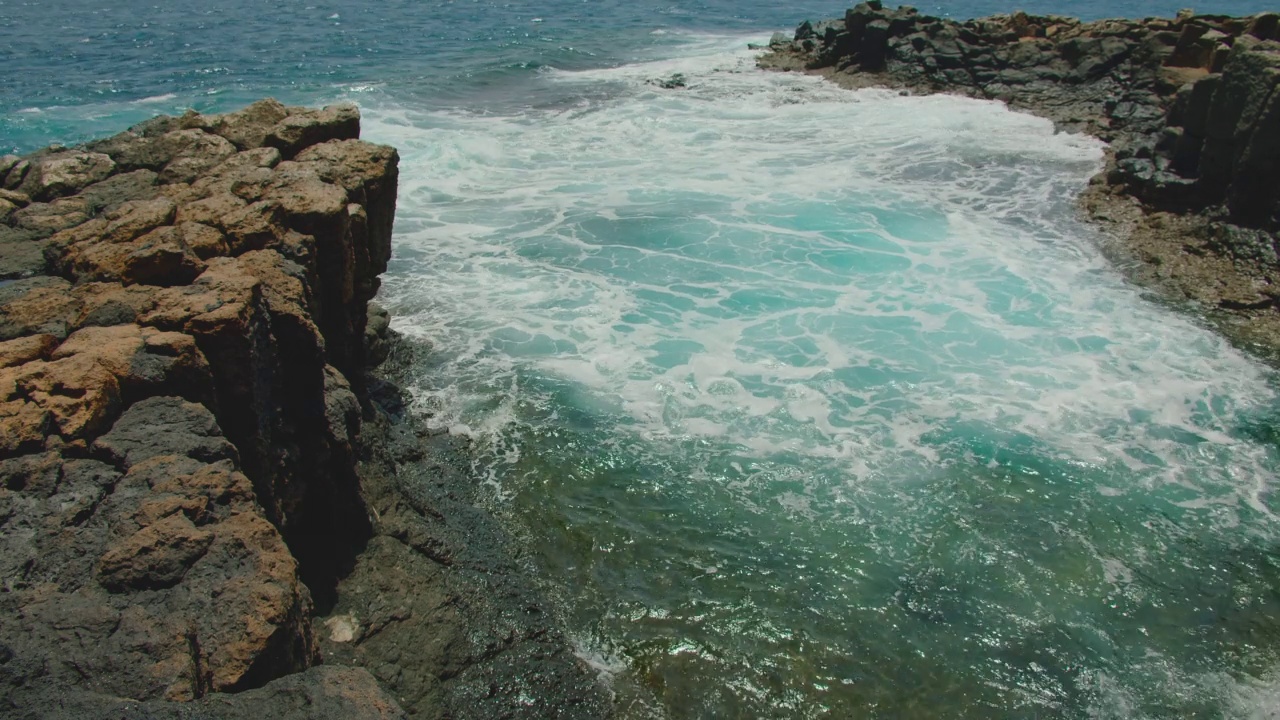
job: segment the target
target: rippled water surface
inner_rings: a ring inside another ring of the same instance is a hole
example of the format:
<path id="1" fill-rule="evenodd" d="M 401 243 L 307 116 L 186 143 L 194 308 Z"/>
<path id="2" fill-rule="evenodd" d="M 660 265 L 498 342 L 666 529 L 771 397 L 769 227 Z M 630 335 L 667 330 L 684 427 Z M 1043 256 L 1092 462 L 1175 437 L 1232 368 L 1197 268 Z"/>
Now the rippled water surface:
<path id="1" fill-rule="evenodd" d="M 491 504 L 523 538 L 582 655 L 615 690 L 624 717 L 1271 718 L 1279 707 L 1280 563 L 1275 485 L 1278 409 L 1272 373 L 1187 317 L 1145 299 L 1102 260 L 1072 201 L 1101 163 L 1102 145 L 991 103 L 840 90 L 812 78 L 756 72 L 747 44 L 802 18 L 839 14 L 839 3 L 766 8 L 764 3 L 387 3 L 353 8 L 331 3 L 67 6 L 0 1 L 0 58 L 19 71 L 0 90 L 0 140 L 18 150 L 90 136 L 163 110 L 228 108 L 270 92 L 293 102 L 360 101 L 366 137 L 398 146 L 403 157 L 395 258 L 383 289 L 399 330 L 430 345 L 411 387 L 418 411 L 477 440 L 476 476 L 492 488 Z M 1177 7 L 1135 2 L 1023 5 L 1085 15 L 1170 13 Z M 968 15 L 1008 8 L 958 1 L 924 11 Z M 689 87 L 672 92 L 650 82 L 678 72 Z M 1259 6 L 1222 3 L 1200 9 L 1248 13 Z"/>

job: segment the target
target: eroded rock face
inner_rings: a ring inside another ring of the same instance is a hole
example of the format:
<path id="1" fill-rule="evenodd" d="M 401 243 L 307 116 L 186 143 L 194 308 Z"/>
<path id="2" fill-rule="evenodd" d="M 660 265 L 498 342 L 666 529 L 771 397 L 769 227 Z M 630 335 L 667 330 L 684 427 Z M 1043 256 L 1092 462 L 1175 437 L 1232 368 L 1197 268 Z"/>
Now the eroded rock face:
<path id="1" fill-rule="evenodd" d="M 313 596 L 331 594 L 337 570 L 369 532 L 355 473 L 369 300 L 389 257 L 398 159 L 394 150 L 358 141 L 359 115 L 352 105 L 310 110 L 264 101 L 231 115 L 159 118 L 92 145 L 0 160 L 0 425 L 0 716 L 76 716 L 72 708 L 127 717 L 180 716 L 165 703 L 209 698 L 202 710 L 256 715 L 251 703 L 215 703 L 216 694 L 260 687 L 319 662 L 312 627 Z M 362 670 L 303 675 L 289 687 L 288 712 L 342 717 L 399 717 L 400 710 Z"/>

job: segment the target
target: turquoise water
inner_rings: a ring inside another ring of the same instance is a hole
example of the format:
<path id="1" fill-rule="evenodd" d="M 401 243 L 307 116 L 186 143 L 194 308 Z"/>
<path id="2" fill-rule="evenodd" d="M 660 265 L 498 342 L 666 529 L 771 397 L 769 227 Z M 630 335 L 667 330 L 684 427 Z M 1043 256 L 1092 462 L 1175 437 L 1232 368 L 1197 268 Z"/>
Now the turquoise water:
<path id="1" fill-rule="evenodd" d="M 125 13 L 131 3 L 55 15 L 36 5 L 0 4 L 0 54 L 27 70 L 0 90 L 0 138 L 20 149 L 92 135 L 160 110 L 226 108 L 269 92 L 299 103 L 353 98 L 363 105 L 365 136 L 400 147 L 403 158 L 395 255 L 383 292 L 400 330 L 431 345 L 411 387 L 415 407 L 432 421 L 476 438 L 476 479 L 490 488 L 490 504 L 521 535 L 583 658 L 600 671 L 627 718 L 1085 718 L 1272 718 L 1280 704 L 1280 528 L 1275 488 L 1279 408 L 1274 374 L 1189 318 L 1144 298 L 1103 261 L 1072 200 L 1101 163 L 1102 145 L 991 103 L 840 90 L 811 78 L 755 72 L 746 44 L 805 17 L 839 14 L 840 6 L 582 4 L 393 3 L 354 9 L 315 1 L 260 8 L 244 4 Z M 1056 8 L 1085 15 L 1172 13 L 1176 6 L 1089 3 Z M 680 72 L 689 88 L 667 92 L 648 82 Z M 966 15 L 998 8 L 957 2 L 941 10 Z M 1259 9 L 1219 3 L 1225 13 Z"/>

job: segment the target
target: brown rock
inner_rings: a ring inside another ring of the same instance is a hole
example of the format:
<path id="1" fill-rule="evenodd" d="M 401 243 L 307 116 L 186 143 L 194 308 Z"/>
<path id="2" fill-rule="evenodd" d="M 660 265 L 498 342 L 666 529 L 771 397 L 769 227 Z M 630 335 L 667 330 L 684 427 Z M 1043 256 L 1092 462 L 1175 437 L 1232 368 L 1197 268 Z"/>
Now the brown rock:
<path id="1" fill-rule="evenodd" d="M 18 190 L 38 201 L 46 201 L 77 192 L 86 186 L 104 179 L 114 171 L 115 164 L 110 157 L 102 153 L 71 151 L 51 154 L 38 159 L 26 173 Z"/>
<path id="2" fill-rule="evenodd" d="M 143 201 L 127 201 L 115 210 L 107 213 L 105 217 L 108 222 L 104 235 L 105 240 L 115 243 L 126 242 L 139 237 L 158 227 L 171 224 L 175 220 L 176 206 L 170 199 L 162 197 Z"/>
<path id="3" fill-rule="evenodd" d="M 162 289 L 155 292 L 155 307 L 140 319 L 143 323 L 162 329 L 196 331 L 197 336 L 239 336 L 246 339 L 250 337 L 250 324 L 254 322 L 260 300 L 261 292 L 258 281 L 245 273 L 233 260 L 215 257 L 200 276 L 188 286 Z"/>
<path id="4" fill-rule="evenodd" d="M 271 179 L 271 185 L 266 190 L 264 199 L 277 202 L 287 213 L 292 226 L 301 232 L 313 235 L 317 224 L 332 221 L 345 213 L 348 198 L 346 189 L 321 178 L 313 164 L 289 161 L 279 165 Z"/>
<path id="5" fill-rule="evenodd" d="M 18 207 L 24 207 L 30 204 L 31 198 L 23 193 L 11 190 L 0 189 L 0 200 L 4 200 Z"/>
<path id="6" fill-rule="evenodd" d="M 88 204 L 78 198 L 67 198 L 48 203 L 36 202 L 14 212 L 10 222 L 16 227 L 34 231 L 40 235 L 45 236 L 79 225 L 89 219 L 89 209 Z"/>
<path id="7" fill-rule="evenodd" d="M 64 339 L 71 330 L 82 309 L 82 303 L 71 295 L 69 282 L 60 278 L 37 277 L 15 281 L 0 288 L 0 340 L 7 340 L 27 335 L 48 334 Z"/>
<path id="8" fill-rule="evenodd" d="M 214 535 L 196 527 L 186 515 L 179 513 L 161 519 L 108 548 L 99 562 L 99 581 L 111 592 L 123 592 L 131 590 L 155 590 L 171 587 L 181 581 L 187 572 L 205 553 L 214 539 Z"/>
<path id="9" fill-rule="evenodd" d="M 113 211 L 125 202 L 133 200 L 148 200 L 154 198 L 158 193 L 159 176 L 151 170 L 138 170 L 132 172 L 117 174 L 83 189 L 77 196 L 87 202 L 93 212 Z"/>
<path id="10" fill-rule="evenodd" d="M 272 128 L 265 138 L 265 144 L 279 149 L 285 158 L 292 158 L 300 151 L 311 146 L 331 140 L 345 140 L 358 138 L 360 133 L 360 115 L 357 107 L 349 102 L 328 106 L 318 111 L 303 111 L 285 118 Z"/>
<path id="11" fill-rule="evenodd" d="M 385 265 L 395 198 L 396 152 L 358 142 L 359 112 L 349 104 L 314 111 L 263 101 L 236 114 L 155 119 L 81 150 L 53 149 L 0 162 L 5 186 L 35 193 L 0 192 L 0 278 L 55 271 L 63 277 L 33 277 L 0 285 L 0 571 L 7 580 L 0 598 L 0 707 L 60 708 L 64 716 L 113 714 L 128 697 L 165 712 L 163 701 L 193 701 L 221 691 L 246 691 L 316 663 L 309 592 L 299 577 L 330 593 L 342 556 L 369 534 L 354 472 L 361 422 L 358 356 L 379 262 Z M 306 694 L 373 717 L 397 715 L 366 675 L 332 675 L 340 686 Z"/>
<path id="12" fill-rule="evenodd" d="M 244 208 L 247 202 L 227 192 L 183 204 L 177 212 L 177 222 L 194 222 L 221 228 L 223 218 Z"/>
<path id="13" fill-rule="evenodd" d="M 165 225 L 135 239 L 125 242 L 81 243 L 70 248 L 59 266 L 80 281 L 118 280 L 126 284 L 178 285 L 188 283 L 203 271 L 204 263 L 186 243 L 183 232 L 177 227 Z"/>
<path id="14" fill-rule="evenodd" d="M 298 155 L 297 161 L 310 164 L 321 179 L 338 185 L 347 190 L 351 202 L 362 205 L 369 219 L 367 242 L 357 249 L 357 257 L 368 263 L 356 272 L 363 277 L 374 277 L 384 271 L 390 255 L 392 223 L 395 213 L 399 155 L 394 148 L 356 141 L 340 141 L 327 143 L 309 148 Z"/>
<path id="15" fill-rule="evenodd" d="M 0 457 L 11 457 L 24 453 L 34 452 L 43 447 L 46 436 L 51 431 L 51 417 L 48 410 L 36 404 L 20 399 L 0 400 Z M 10 384 L 8 376 L 0 371 L 0 397 L 11 397 L 16 395 L 16 384 Z"/>
<path id="16" fill-rule="evenodd" d="M 169 198 L 160 197 L 148 200 L 126 201 L 102 217 L 58 233 L 50 238 L 52 259 L 56 264 L 62 261 L 62 256 L 73 246 L 105 243 L 110 244 L 127 243 L 159 227 L 171 224 L 176 216 L 176 205 Z"/>
<path id="17" fill-rule="evenodd" d="M 125 399 L 130 402 L 154 395 L 175 395 L 214 406 L 211 372 L 206 359 L 190 335 L 129 324 L 106 327 L 89 327 L 74 332 L 52 353 L 52 360 L 59 360 L 74 356 L 89 357 L 106 369 L 118 380 Z"/>
<path id="18" fill-rule="evenodd" d="M 260 198 L 260 189 L 268 184 L 272 176 L 271 171 L 281 160 L 280 152 L 274 148 L 258 148 L 233 155 L 192 183 L 181 202 L 190 202 L 220 194 L 229 193 L 251 202 Z"/>
<path id="19" fill-rule="evenodd" d="M 309 594 L 297 579 L 297 566 L 275 528 L 262 517 L 249 480 L 235 468 L 235 453 L 205 407 L 162 396 L 134 404 L 94 446 L 94 452 L 105 454 L 128 472 L 90 460 L 66 461 L 53 452 L 0 463 L 4 497 L 23 513 L 0 518 L 0 562 L 17 564 L 34 582 L 10 582 L 0 597 L 0 641 L 5 644 L 10 673 L 36 666 L 23 688 L 48 684 L 64 693 L 90 675 L 94 691 L 121 697 L 189 701 L 215 691 L 241 690 L 307 667 L 317 660 L 311 638 Z"/>
<path id="20" fill-rule="evenodd" d="M 112 283 L 85 283 L 75 287 L 72 293 L 79 306 L 79 312 L 70 325 L 76 328 L 130 324 L 136 322 L 138 317 L 154 309 L 156 302 L 151 288 L 143 286 L 124 286 L 117 282 Z"/>
<path id="21" fill-rule="evenodd" d="M 181 234 L 182 240 L 195 254 L 198 258 L 206 260 L 213 257 L 227 254 L 228 248 L 225 237 L 219 230 L 208 225 L 196 222 L 182 222 L 177 226 Z"/>
<path id="22" fill-rule="evenodd" d="M 265 248 L 273 244 L 280 234 L 285 224 L 285 215 L 278 203 L 259 201 L 236 210 L 220 218 L 218 222 L 226 235 L 228 247 L 232 254 L 238 254 L 252 250 Z"/>
<path id="23" fill-rule="evenodd" d="M 51 430 L 66 440 L 87 440 L 104 431 L 121 409 L 120 384 L 116 377 L 94 358 L 86 355 L 77 355 L 50 362 L 36 361 L 0 371 L 0 403 L 24 403 L 42 411 L 52 424 Z M 34 410 L 28 409 L 19 414 L 34 417 Z"/>
<path id="24" fill-rule="evenodd" d="M 254 103 L 239 111 L 222 115 L 212 123 L 213 131 L 225 138 L 242 150 L 246 150 L 263 147 L 267 137 L 276 126 L 290 114 L 285 106 L 274 99 L 269 98 Z"/>
<path id="25" fill-rule="evenodd" d="M 24 364 L 30 361 L 40 359 L 48 359 L 49 355 L 58 345 L 58 339 L 52 335 L 42 334 L 17 338 L 9 341 L 0 342 L 0 368 L 6 368 Z"/>

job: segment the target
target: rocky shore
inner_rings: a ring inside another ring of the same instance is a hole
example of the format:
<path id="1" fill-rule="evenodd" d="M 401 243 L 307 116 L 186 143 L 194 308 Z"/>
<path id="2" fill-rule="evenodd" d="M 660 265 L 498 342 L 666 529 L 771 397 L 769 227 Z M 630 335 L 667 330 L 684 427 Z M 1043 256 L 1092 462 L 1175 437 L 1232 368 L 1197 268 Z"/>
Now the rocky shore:
<path id="1" fill-rule="evenodd" d="M 360 113 L 348 104 L 311 111 L 266 100 L 229 114 L 160 117 L 105 140 L 0 161 L 0 717 L 192 718 L 601 717 L 609 705 L 593 674 L 576 659 L 519 562 L 517 547 L 474 505 L 464 441 L 417 427 L 390 376 L 409 365 L 416 348 L 395 338 L 373 299 L 390 256 L 399 164 L 395 149 L 360 141 Z"/>
<path id="2" fill-rule="evenodd" d="M 1239 18 L 1184 12 L 1172 19 L 1082 21 L 1059 16 L 1002 15 L 962 22 L 925 15 L 907 6 L 890 11 L 879 2 L 864 2 L 847 11 L 843 19 L 801 23 L 793 38 L 777 35 L 759 61 L 761 68 L 818 73 L 846 87 L 889 87 L 912 93 L 952 93 L 997 101 L 1051 119 L 1060 130 L 1090 133 L 1110 143 L 1106 166 L 1081 197 L 1082 209 L 1105 228 L 1104 250 L 1135 280 L 1204 315 L 1234 340 L 1274 362 L 1280 359 L 1280 89 L 1280 13 Z"/>

